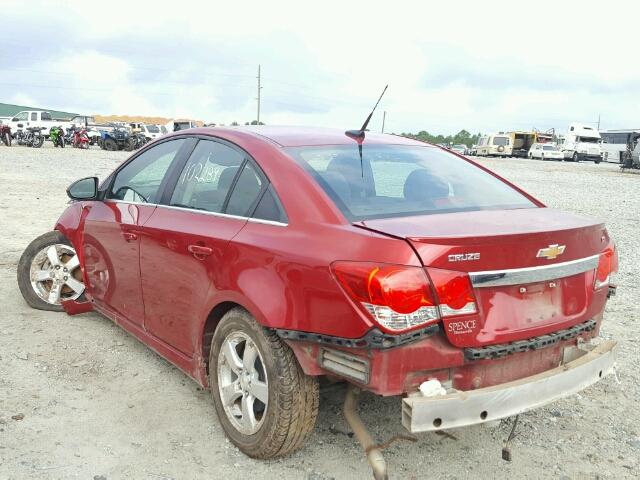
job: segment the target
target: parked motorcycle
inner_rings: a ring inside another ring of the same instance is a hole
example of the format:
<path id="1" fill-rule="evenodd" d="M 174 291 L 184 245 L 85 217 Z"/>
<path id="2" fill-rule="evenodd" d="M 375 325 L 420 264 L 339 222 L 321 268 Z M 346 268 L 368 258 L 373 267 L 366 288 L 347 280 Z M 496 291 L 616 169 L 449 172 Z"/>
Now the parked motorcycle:
<path id="1" fill-rule="evenodd" d="M 49 137 L 55 147 L 59 147 L 63 148 L 65 147 L 65 143 L 64 130 L 59 126 L 55 126 L 50 128 Z"/>
<path id="2" fill-rule="evenodd" d="M 18 144 L 35 148 L 39 148 L 43 145 L 44 141 L 44 136 L 42 133 L 43 127 L 30 127 L 26 129 L 26 131 L 22 129 L 23 125 L 20 123 L 17 125 L 19 128 L 16 133 L 15 138 Z"/>
<path id="3" fill-rule="evenodd" d="M 71 143 L 74 148 L 78 148 L 87 149 L 89 148 L 89 139 L 87 134 L 87 130 L 81 127 L 74 129 Z"/>
<path id="4" fill-rule="evenodd" d="M 3 143 L 7 146 L 11 146 L 12 140 L 11 130 L 9 126 L 5 125 L 0 122 L 0 138 L 2 142 Z"/>

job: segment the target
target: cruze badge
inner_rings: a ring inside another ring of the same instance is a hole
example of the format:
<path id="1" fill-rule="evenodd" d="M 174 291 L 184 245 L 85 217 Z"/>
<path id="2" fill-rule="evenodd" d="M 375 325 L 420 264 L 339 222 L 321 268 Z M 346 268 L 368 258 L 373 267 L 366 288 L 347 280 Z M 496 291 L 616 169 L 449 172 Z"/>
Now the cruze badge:
<path id="1" fill-rule="evenodd" d="M 475 260 L 479 260 L 480 258 L 480 253 L 467 253 L 463 254 L 454 254 L 448 255 L 448 261 L 451 262 L 468 261 Z"/>
<path id="2" fill-rule="evenodd" d="M 540 249 L 537 254 L 537 258 L 545 258 L 549 260 L 555 259 L 560 255 L 564 253 L 566 246 L 564 245 L 553 244 L 548 246 L 550 247 Z"/>

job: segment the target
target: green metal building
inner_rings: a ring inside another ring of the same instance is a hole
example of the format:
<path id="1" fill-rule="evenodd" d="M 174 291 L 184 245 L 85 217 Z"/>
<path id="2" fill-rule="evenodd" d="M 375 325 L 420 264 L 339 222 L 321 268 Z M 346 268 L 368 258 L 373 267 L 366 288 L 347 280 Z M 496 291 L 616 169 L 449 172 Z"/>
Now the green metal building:
<path id="1" fill-rule="evenodd" d="M 46 111 L 50 112 L 52 118 L 57 119 L 62 119 L 69 120 L 74 116 L 79 114 L 75 113 L 61 111 L 38 107 L 32 107 L 12 104 L 0 103 L 0 118 L 11 118 L 21 111 L 29 110 Z"/>

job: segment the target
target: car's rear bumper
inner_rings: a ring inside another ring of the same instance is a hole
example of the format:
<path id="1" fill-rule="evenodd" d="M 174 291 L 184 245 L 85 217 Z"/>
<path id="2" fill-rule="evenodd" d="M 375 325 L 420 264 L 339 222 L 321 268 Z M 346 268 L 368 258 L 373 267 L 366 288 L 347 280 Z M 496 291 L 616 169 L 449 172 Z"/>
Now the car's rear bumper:
<path id="1" fill-rule="evenodd" d="M 613 370 L 615 363 L 616 341 L 605 341 L 587 351 L 575 348 L 569 351 L 573 358 L 550 370 L 514 381 L 490 387 L 467 391 L 459 391 L 445 395 L 432 397 L 411 396 L 402 400 L 402 424 L 411 432 L 421 432 L 461 427 L 499 419 L 515 415 L 525 411 L 537 408 L 577 392 L 595 383 Z"/>

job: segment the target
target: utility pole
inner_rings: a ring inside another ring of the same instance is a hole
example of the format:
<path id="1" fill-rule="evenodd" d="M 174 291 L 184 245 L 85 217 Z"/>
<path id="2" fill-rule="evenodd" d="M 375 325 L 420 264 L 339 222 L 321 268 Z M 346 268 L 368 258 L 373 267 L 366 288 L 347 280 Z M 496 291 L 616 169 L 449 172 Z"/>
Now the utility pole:
<path id="1" fill-rule="evenodd" d="M 261 67 L 262 66 L 258 65 L 257 87 L 257 123 L 260 124 L 260 117 L 261 97 Z"/>
<path id="2" fill-rule="evenodd" d="M 600 118 L 601 120 L 600 116 L 601 117 L 599 113 L 598 118 L 598 132 L 600 129 Z"/>
<path id="3" fill-rule="evenodd" d="M 383 115 L 382 126 L 381 133 L 384 133 L 385 124 L 386 116 L 386 111 L 383 111 Z"/>

